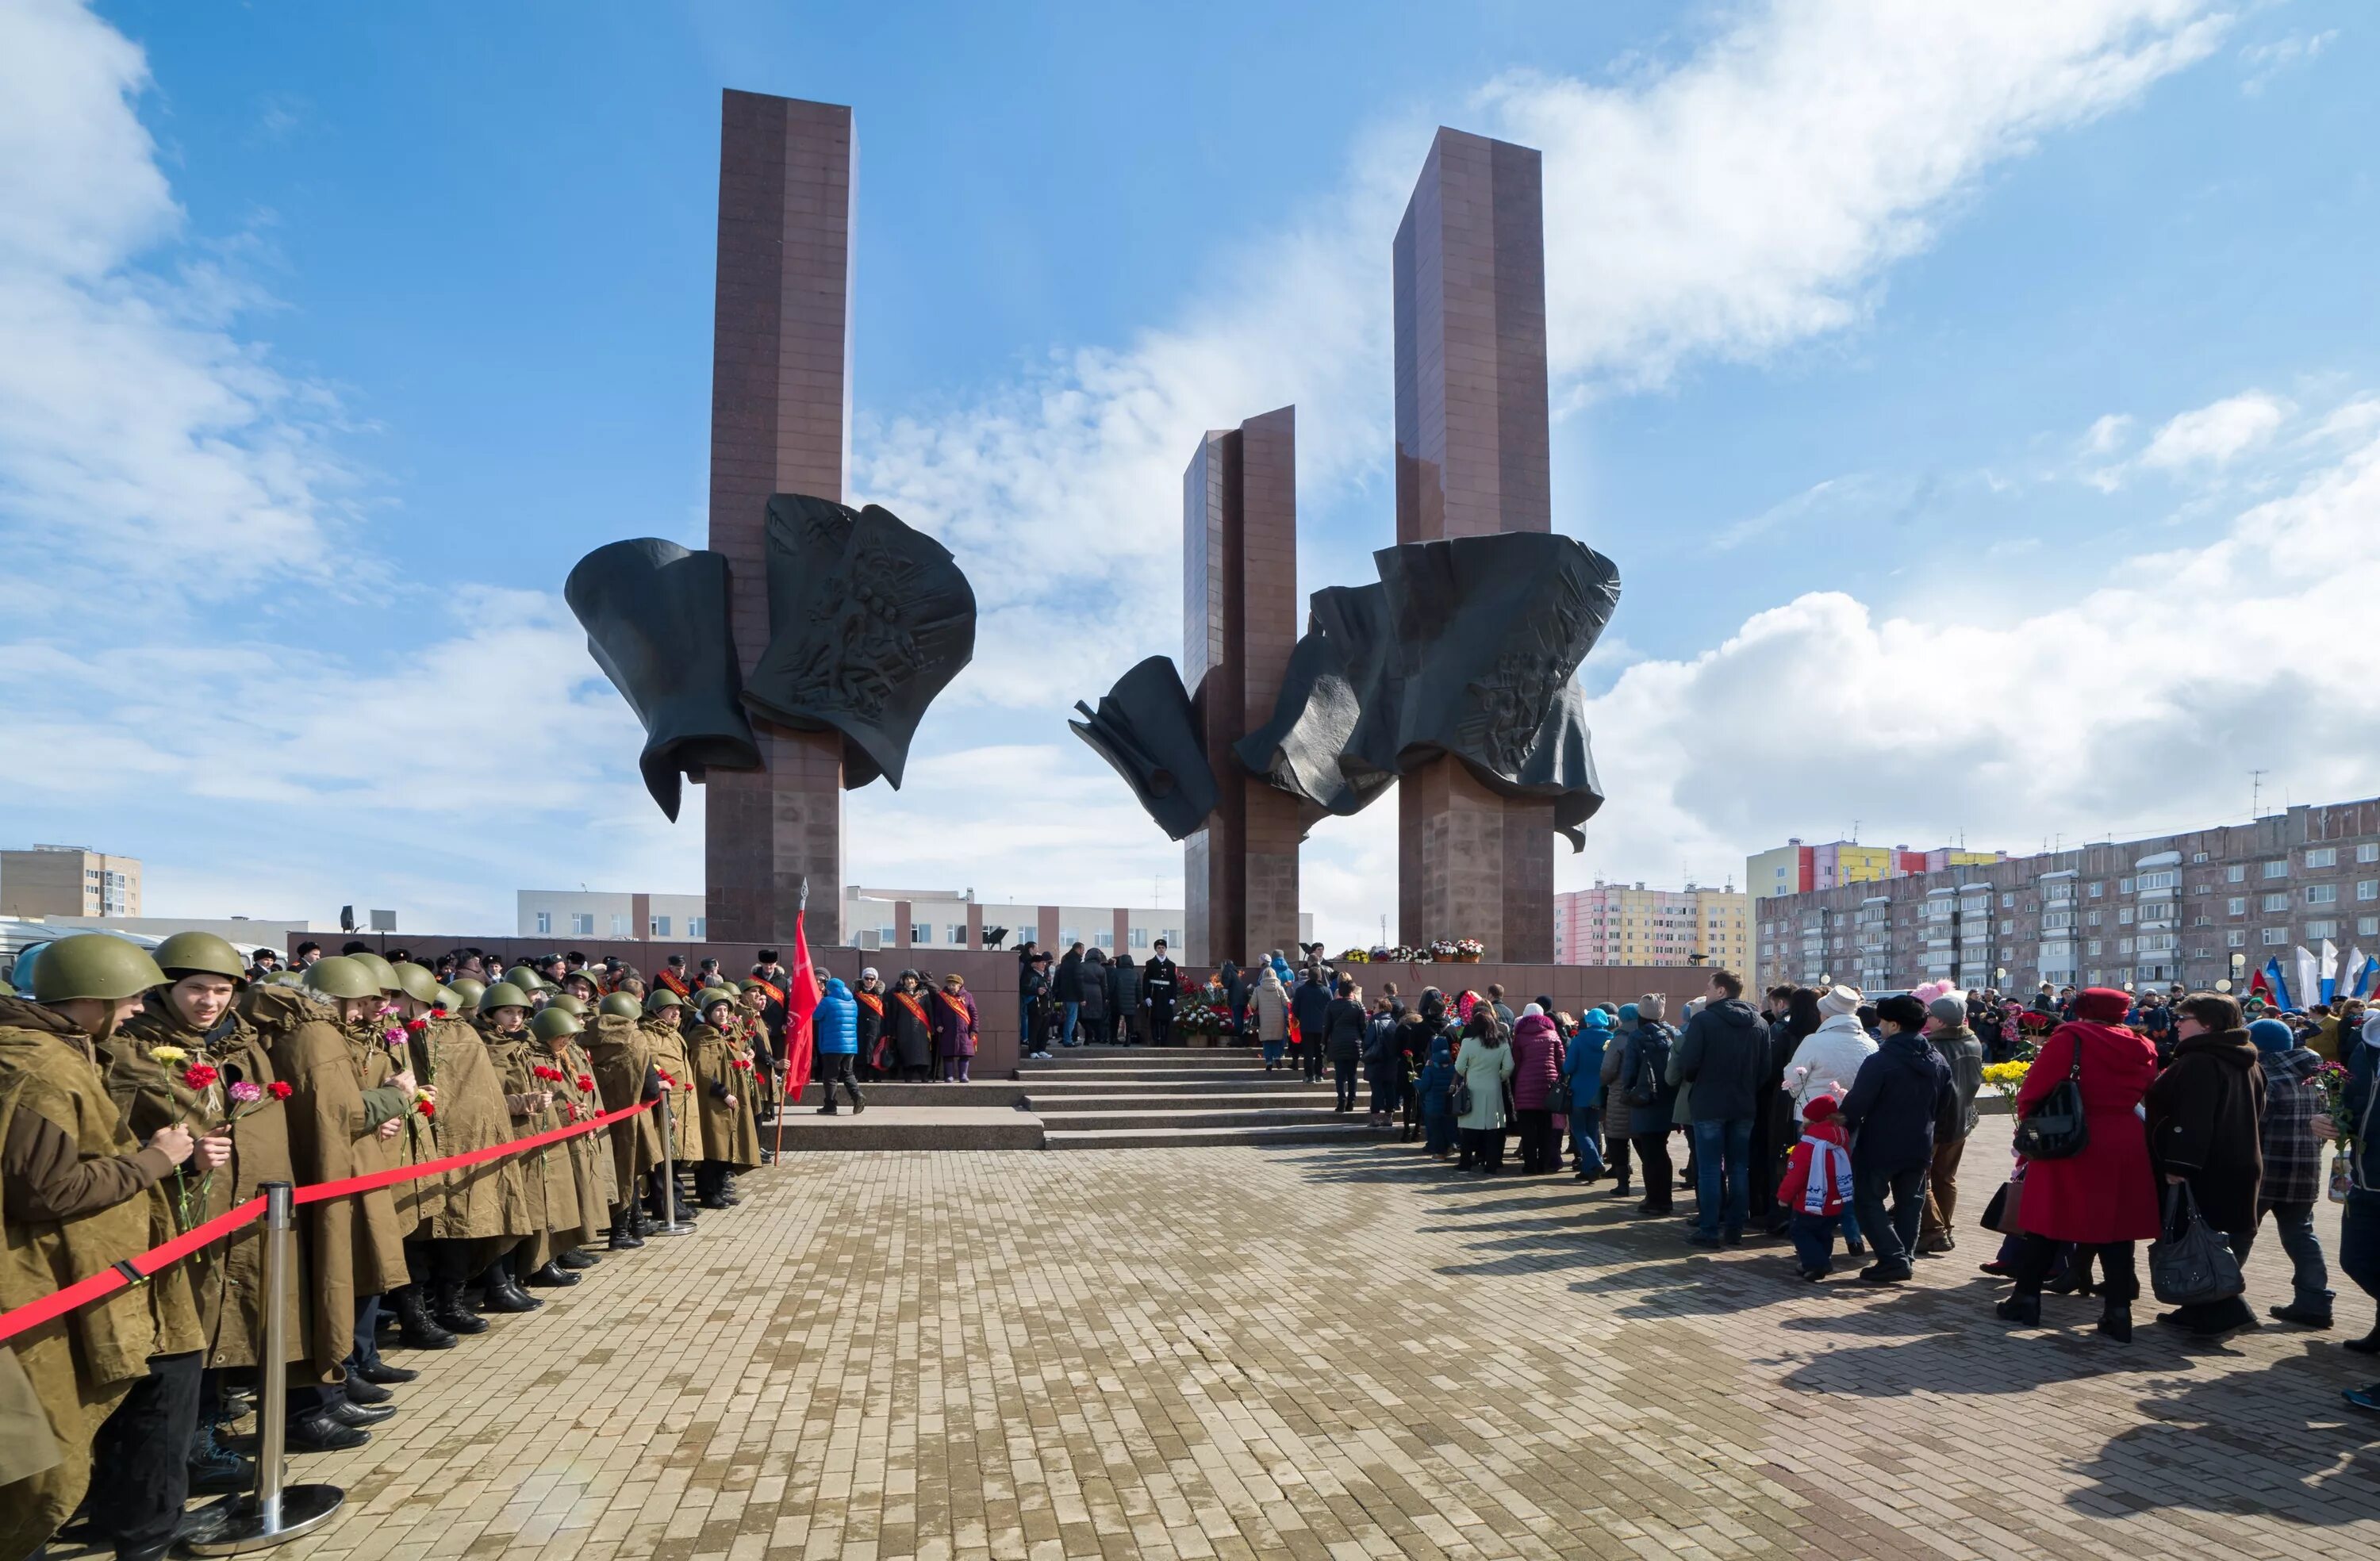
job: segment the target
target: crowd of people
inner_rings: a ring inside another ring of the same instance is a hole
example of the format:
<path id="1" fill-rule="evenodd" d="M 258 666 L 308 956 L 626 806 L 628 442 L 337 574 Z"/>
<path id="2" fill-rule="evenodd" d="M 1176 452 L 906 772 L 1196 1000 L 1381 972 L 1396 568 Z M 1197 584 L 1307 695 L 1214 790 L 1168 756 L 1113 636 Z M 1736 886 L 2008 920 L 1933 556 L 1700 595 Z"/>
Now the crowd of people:
<path id="1" fill-rule="evenodd" d="M 1309 1081 L 1334 1070 L 1338 1110 L 1353 1111 L 1359 1075 L 1370 1086 L 1369 1119 L 1470 1174 L 1571 1172 L 1577 1182 L 1605 1182 L 1643 1218 L 1675 1218 L 1679 1193 L 1693 1194 L 1683 1240 L 1719 1249 L 1763 1238 L 1790 1244 L 1789 1273 L 1812 1283 L 1830 1277 L 1840 1250 L 1868 1285 L 1896 1286 L 1959 1246 L 1954 1216 L 1967 1207 L 1999 1241 L 1981 1270 L 2011 1285 L 1997 1313 L 2022 1327 L 2043 1324 L 2045 1294 L 2098 1299 L 2097 1333 L 2128 1342 L 2140 1288 L 2136 1246 L 2176 1235 L 2193 1216 L 2244 1265 L 2267 1217 L 2291 1266 L 2292 1300 L 2269 1315 L 2295 1327 L 2331 1328 L 2334 1294 L 2313 1212 L 2324 1195 L 2323 1146 L 2368 1143 L 2380 1074 L 2380 1020 L 2359 999 L 2284 1011 L 2258 996 L 2044 986 L 2027 1000 L 1940 984 L 1870 998 L 1850 986 L 1774 986 L 1755 1005 L 1737 974 L 1718 969 L 1673 1023 L 1663 993 L 1564 1013 L 1546 996 L 1514 1009 L 1502 989 L 1421 990 L 1409 1007 L 1390 982 L 1367 996 L 1354 967 L 1335 970 L 1314 947 L 1294 968 L 1276 950 L 1244 982 L 1229 963 L 1217 974 L 1238 1040 Z M 2010 1107 L 2021 1123 L 2079 1105 L 2080 1126 L 2024 1138 L 1985 1207 L 1961 1196 L 1961 1175 L 1987 1077 L 2020 1063 Z M 2338 1266 L 2365 1292 L 2380 1299 L 2380 1166 L 2347 1151 L 2327 1193 L 2344 1204 Z M 2173 1306 L 2155 1320 L 2194 1337 L 2218 1337 L 2259 1323 L 2238 1293 Z M 2378 1382 L 2346 1396 L 2359 1409 L 2380 1410 Z M 2345 1348 L 2380 1355 L 2380 1324 Z"/>
<path id="2" fill-rule="evenodd" d="M 322 1185 L 488 1152 L 491 1156 L 301 1206 L 281 1361 L 267 1357 L 266 1224 L 253 1219 L 140 1281 L 0 1343 L 0 1557 L 35 1555 L 60 1531 L 124 1557 L 153 1557 L 223 1532 L 235 1494 L 252 1489 L 258 1470 L 229 1429 L 263 1407 L 265 1371 L 283 1373 L 285 1448 L 301 1455 L 362 1446 L 418 1373 L 382 1352 L 469 1348 L 503 1316 L 540 1308 L 537 1290 L 579 1285 L 600 1263 L 738 1202 L 737 1177 L 771 1158 L 763 1138 L 783 1094 L 789 974 L 770 950 L 742 980 L 675 958 L 649 983 L 631 966 L 558 953 L 509 968 L 471 948 L 418 962 L 353 943 L 335 956 L 308 943 L 287 963 L 267 950 L 251 962 L 212 934 L 186 931 L 150 950 L 106 934 L 79 934 L 27 950 L 0 984 L 0 1314 L 32 1305 L 249 1204 L 268 1182 Z M 813 1030 L 829 1078 L 848 1087 L 866 1001 L 821 970 Z M 612 1114 L 618 1119 L 519 1152 L 504 1146 Z"/>

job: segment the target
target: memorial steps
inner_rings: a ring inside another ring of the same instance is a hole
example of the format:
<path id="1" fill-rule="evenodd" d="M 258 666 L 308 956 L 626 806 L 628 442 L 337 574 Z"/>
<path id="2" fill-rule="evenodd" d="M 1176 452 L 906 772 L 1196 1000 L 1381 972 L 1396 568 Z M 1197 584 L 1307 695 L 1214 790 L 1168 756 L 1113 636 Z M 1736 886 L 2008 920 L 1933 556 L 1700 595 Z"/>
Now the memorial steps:
<path id="1" fill-rule="evenodd" d="M 1023 1060 L 1014 1072 L 1026 1091 L 1026 1108 L 1043 1119 L 1047 1147 L 1055 1150 L 1301 1144 L 1391 1136 L 1366 1129 L 1363 1111 L 1344 1115 L 1332 1110 L 1333 1090 L 1328 1080 L 1308 1083 L 1286 1070 L 1267 1073 L 1253 1048 L 1172 1048 L 1087 1047 L 1044 1060 Z M 1358 1103 L 1368 1101 L 1366 1084 Z"/>

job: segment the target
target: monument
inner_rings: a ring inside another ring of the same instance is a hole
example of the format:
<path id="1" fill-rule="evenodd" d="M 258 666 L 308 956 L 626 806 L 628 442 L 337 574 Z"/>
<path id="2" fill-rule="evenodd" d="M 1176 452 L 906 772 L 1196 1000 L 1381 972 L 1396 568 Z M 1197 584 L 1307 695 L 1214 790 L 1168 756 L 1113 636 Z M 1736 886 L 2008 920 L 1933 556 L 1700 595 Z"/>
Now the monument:
<path id="1" fill-rule="evenodd" d="M 933 699 L 971 659 L 978 609 L 967 579 L 944 547 L 874 504 L 856 511 L 841 502 L 847 472 L 854 145 L 849 108 L 733 91 L 722 95 L 708 550 L 647 538 L 600 547 L 573 568 L 565 595 L 589 635 L 590 652 L 638 716 L 648 735 L 638 764 L 655 801 L 675 820 L 685 778 L 706 783 L 706 934 L 711 942 L 770 943 L 789 936 L 812 885 L 808 933 L 819 946 L 841 942 L 842 791 L 882 779 L 898 788 L 915 730 Z"/>
<path id="2" fill-rule="evenodd" d="M 1184 474 L 1184 644 L 1183 672 L 1207 755 L 1224 756 L 1271 708 L 1297 637 L 1294 408 L 1283 407 L 1204 436 Z M 1185 961 L 1193 964 L 1257 958 L 1269 949 L 1293 950 L 1299 933 L 1299 843 L 1304 832 L 1298 800 L 1228 760 L 1217 768 L 1218 802 L 1213 811 L 1185 841 Z"/>
<path id="3" fill-rule="evenodd" d="M 1537 151 L 1444 127 L 1438 131 L 1393 244 L 1396 535 L 1399 544 L 1551 529 L 1541 160 Z M 1451 756 L 1440 756 L 1402 773 L 1399 789 L 1399 938 L 1415 947 L 1439 937 L 1475 936 L 1502 962 L 1551 962 L 1553 956 L 1552 804 L 1498 794 Z"/>

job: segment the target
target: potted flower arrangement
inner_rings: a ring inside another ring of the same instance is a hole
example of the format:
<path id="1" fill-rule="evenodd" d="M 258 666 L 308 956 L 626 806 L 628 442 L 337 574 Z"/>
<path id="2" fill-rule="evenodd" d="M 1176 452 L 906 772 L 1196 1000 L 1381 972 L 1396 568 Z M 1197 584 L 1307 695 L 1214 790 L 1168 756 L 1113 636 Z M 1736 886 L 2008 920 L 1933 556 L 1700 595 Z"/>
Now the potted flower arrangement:
<path id="1" fill-rule="evenodd" d="M 1371 962 L 1374 957 L 1373 953 L 1363 949 L 1350 948 L 1342 951 L 1337 958 L 1337 962 L 1341 964 L 1359 964 Z"/>
<path id="2" fill-rule="evenodd" d="M 1483 942 L 1475 938 L 1465 938 L 1454 939 L 1454 959 L 1459 962 L 1479 962 L 1484 956 L 1485 947 Z"/>
<path id="3" fill-rule="evenodd" d="M 1189 1045 L 1203 1047 L 1219 1044 L 1220 1038 L 1232 1033 L 1232 1027 L 1231 1016 L 1225 1005 L 1211 998 L 1202 990 L 1189 995 L 1176 1007 L 1173 1022 L 1175 1029 L 1184 1035 Z"/>
<path id="4" fill-rule="evenodd" d="M 1430 960 L 1434 962 L 1452 962 L 1456 955 L 1456 946 L 1453 940 L 1440 938 L 1430 944 L 1427 950 Z"/>

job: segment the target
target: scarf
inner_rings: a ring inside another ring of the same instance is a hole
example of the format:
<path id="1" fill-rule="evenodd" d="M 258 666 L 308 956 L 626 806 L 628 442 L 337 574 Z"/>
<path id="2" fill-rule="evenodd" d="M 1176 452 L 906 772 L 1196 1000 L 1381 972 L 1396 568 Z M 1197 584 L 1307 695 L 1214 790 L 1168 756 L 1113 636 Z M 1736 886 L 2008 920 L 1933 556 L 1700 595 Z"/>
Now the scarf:
<path id="1" fill-rule="evenodd" d="M 1801 1212 L 1821 1216 L 1830 1212 L 1828 1205 L 1832 1201 L 1836 1212 L 1852 1200 L 1852 1175 L 1849 1150 L 1828 1139 L 1805 1134 L 1799 1142 L 1812 1152 Z"/>

